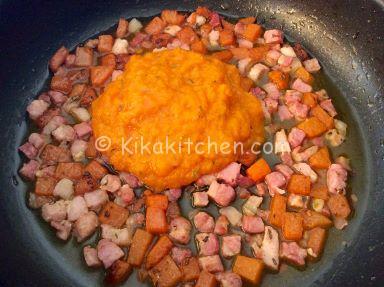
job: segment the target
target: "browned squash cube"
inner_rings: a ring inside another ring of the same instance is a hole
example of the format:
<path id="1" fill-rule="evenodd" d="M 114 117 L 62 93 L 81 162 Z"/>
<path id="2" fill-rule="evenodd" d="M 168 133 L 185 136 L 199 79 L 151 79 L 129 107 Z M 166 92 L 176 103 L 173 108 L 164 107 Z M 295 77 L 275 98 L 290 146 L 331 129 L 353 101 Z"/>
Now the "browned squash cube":
<path id="1" fill-rule="evenodd" d="M 250 283 L 256 285 L 260 284 L 263 272 L 264 266 L 264 265 L 263 261 L 255 258 L 245 257 L 247 256 L 238 255 L 235 260 L 233 267 L 233 272 L 239 275 L 241 278 Z"/>
<path id="2" fill-rule="evenodd" d="M 107 224 L 117 228 L 120 228 L 126 221 L 129 215 L 129 211 L 123 207 L 116 204 L 112 202 L 108 202 L 103 208 L 99 214 L 99 221 L 103 224 Z"/>
<path id="3" fill-rule="evenodd" d="M 293 212 L 287 212 L 283 215 L 282 226 L 282 230 L 284 238 L 288 240 L 292 240 L 297 241 L 301 239 L 302 238 L 303 230 L 303 219 L 300 214 Z"/>
<path id="4" fill-rule="evenodd" d="M 319 258 L 323 251 L 327 235 L 327 231 L 325 229 L 318 227 L 315 228 L 308 231 L 308 237 L 307 248 L 310 258 L 315 260 Z"/>
<path id="5" fill-rule="evenodd" d="M 143 262 L 146 253 L 152 241 L 153 237 L 153 235 L 142 229 L 137 229 L 133 237 L 131 246 L 129 250 L 128 259 L 128 263 L 136 267 L 140 267 Z"/>
<path id="6" fill-rule="evenodd" d="M 176 285 L 181 282 L 183 276 L 182 273 L 173 260 L 168 254 L 153 268 L 149 271 L 149 275 L 151 278 L 154 286 L 163 287 L 172 287 Z"/>
<path id="7" fill-rule="evenodd" d="M 193 257 L 189 258 L 187 258 L 185 262 L 181 265 L 181 270 L 183 274 L 183 281 L 186 282 L 197 280 L 199 278 L 200 272 L 199 263 L 197 258 Z"/>

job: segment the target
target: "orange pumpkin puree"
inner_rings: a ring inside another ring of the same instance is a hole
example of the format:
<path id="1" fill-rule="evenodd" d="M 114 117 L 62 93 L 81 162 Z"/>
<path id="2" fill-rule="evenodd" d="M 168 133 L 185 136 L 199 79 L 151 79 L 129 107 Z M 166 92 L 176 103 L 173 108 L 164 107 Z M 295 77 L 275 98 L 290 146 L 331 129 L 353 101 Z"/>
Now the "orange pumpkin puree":
<path id="1" fill-rule="evenodd" d="M 111 146 L 104 154 L 116 169 L 133 173 L 147 185 L 157 192 L 169 188 L 177 188 L 191 183 L 203 175 L 217 172 L 240 157 L 240 152 L 235 152 L 234 143 L 243 143 L 244 150 L 249 150 L 254 142 L 261 143 L 264 139 L 263 114 L 259 100 L 241 88 L 241 77 L 236 67 L 209 56 L 178 49 L 131 56 L 122 75 L 108 85 L 103 93 L 92 105 L 92 126 L 96 138 L 103 136 L 111 138 Z M 217 144 L 220 152 L 223 142 L 231 146 L 221 153 L 217 153 L 213 145 L 208 148 L 208 142 Z M 174 150 L 166 149 L 166 140 L 169 146 L 175 141 Z M 149 142 L 150 152 L 146 149 L 139 149 Z M 192 142 L 191 145 L 179 144 L 187 141 Z M 194 149 L 200 141 L 198 152 Z"/>

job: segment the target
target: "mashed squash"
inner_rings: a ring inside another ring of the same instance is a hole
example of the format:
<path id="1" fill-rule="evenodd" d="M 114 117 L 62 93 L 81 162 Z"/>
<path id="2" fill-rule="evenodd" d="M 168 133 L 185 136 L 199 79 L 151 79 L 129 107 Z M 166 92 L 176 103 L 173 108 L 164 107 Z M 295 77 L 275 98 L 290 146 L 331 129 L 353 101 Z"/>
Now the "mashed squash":
<path id="1" fill-rule="evenodd" d="M 210 56 L 206 56 L 193 52 L 176 49 L 132 56 L 126 66 L 124 73 L 113 82 L 108 85 L 104 92 L 92 105 L 92 124 L 95 137 L 109 137 L 111 144 L 110 148 L 104 152 L 116 169 L 133 173 L 147 185 L 157 191 L 169 188 L 177 188 L 191 183 L 202 175 L 217 172 L 231 162 L 238 159 L 240 152 L 235 152 L 234 143 L 242 143 L 244 150 L 249 150 L 254 142 L 263 142 L 263 112 L 259 101 L 241 88 L 241 77 L 236 67 L 222 62 Z"/>

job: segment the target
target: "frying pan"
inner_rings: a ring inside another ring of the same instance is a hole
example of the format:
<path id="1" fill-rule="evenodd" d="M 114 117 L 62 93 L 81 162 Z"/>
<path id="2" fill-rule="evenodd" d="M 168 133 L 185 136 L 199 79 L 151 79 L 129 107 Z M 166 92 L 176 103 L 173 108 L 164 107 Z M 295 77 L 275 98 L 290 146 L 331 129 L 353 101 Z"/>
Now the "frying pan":
<path id="1" fill-rule="evenodd" d="M 349 125 L 349 135 L 343 149 L 333 151 L 335 155 L 346 153 L 351 157 L 355 174 L 349 186 L 358 197 L 353 218 L 345 232 L 335 231 L 330 235 L 323 258 L 319 263 L 309 265 L 305 272 L 290 268 L 278 275 L 265 276 L 264 286 L 384 286 L 384 229 L 382 225 L 384 221 L 384 103 L 384 1 L 348 1 L 344 0 L 320 1 L 292 1 L 274 0 L 246 1 L 233 0 L 221 1 L 155 1 L 151 0 L 119 1 L 18 1 L 1 1 L 0 32 L 1 43 L 0 48 L 1 65 L 0 74 L 0 143 L 0 286 L 102 286 L 102 272 L 89 270 L 83 265 L 80 249 L 74 241 L 66 243 L 59 242 L 38 216 L 26 207 L 26 184 L 16 175 L 22 161 L 16 149 L 25 138 L 27 132 L 26 105 L 46 86 L 49 73 L 46 63 L 61 44 L 73 49 L 79 43 L 113 26 L 119 17 L 148 17 L 156 14 L 165 8 L 191 10 L 200 5 L 205 5 L 227 16 L 257 16 L 258 22 L 268 27 L 277 27 L 283 29 L 290 40 L 300 42 L 314 56 L 320 60 L 324 71 L 319 80 L 332 96 L 342 119 Z M 126 286 L 139 286 L 132 277 Z"/>

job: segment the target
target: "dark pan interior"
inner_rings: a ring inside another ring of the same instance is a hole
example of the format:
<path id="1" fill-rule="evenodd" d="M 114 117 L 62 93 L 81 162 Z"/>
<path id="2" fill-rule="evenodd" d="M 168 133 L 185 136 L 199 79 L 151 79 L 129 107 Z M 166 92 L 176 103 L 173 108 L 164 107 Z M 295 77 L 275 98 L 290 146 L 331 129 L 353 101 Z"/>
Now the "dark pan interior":
<path id="1" fill-rule="evenodd" d="M 84 266 L 78 244 L 72 240 L 65 244 L 61 243 L 36 214 L 28 209 L 25 204 L 26 186 L 16 174 L 22 162 L 16 148 L 24 139 L 27 128 L 25 110 L 28 103 L 44 86 L 48 77 L 47 62 L 55 50 L 62 44 L 72 49 L 79 43 L 113 26 L 119 17 L 147 17 L 158 13 L 165 8 L 189 10 L 203 4 L 228 16 L 257 16 L 259 22 L 268 27 L 278 27 L 284 30 L 291 40 L 301 42 L 311 54 L 319 59 L 324 69 L 319 80 L 333 98 L 341 118 L 349 127 L 349 137 L 343 149 L 333 151 L 335 155 L 347 153 L 351 158 L 355 174 L 350 183 L 351 188 L 357 196 L 356 214 L 345 232 L 335 231 L 331 234 L 322 261 L 312 264 L 303 272 L 290 268 L 278 275 L 265 276 L 264 286 L 384 286 L 384 256 L 381 251 L 384 244 L 384 230 L 381 226 L 384 219 L 384 182 L 382 176 L 384 169 L 383 89 L 384 71 L 384 13 L 383 2 L 375 1 L 206 1 L 145 1 L 137 0 L 124 2 L 98 1 L 2 1 L 0 9 L 1 66 L 0 75 L 1 94 L 0 99 L 0 161 L 0 181 L 1 185 L 0 200 L 0 286 L 100 286 L 102 282 L 102 272 L 89 270 Z M 138 286 L 132 276 L 127 286 Z"/>

